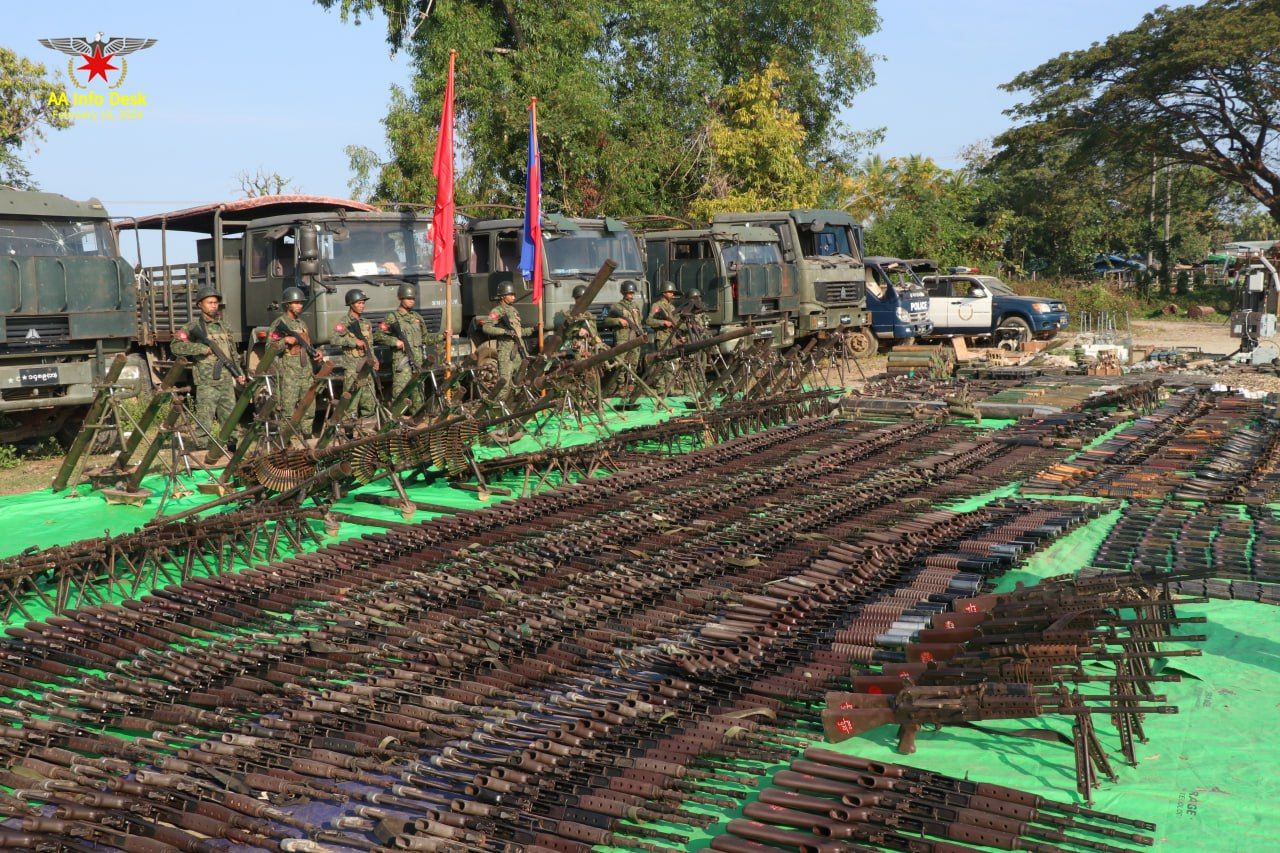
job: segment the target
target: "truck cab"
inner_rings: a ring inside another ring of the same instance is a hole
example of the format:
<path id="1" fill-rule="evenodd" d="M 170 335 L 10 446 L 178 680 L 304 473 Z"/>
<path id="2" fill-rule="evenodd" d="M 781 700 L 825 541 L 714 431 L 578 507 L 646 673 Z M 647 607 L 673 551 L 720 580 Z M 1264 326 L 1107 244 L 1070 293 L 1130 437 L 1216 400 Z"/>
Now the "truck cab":
<path id="1" fill-rule="evenodd" d="M 517 296 L 515 306 L 526 331 L 542 323 L 549 333 L 573 305 L 572 291 L 576 286 L 589 284 L 606 260 L 612 259 L 618 265 L 589 308 L 599 321 L 621 297 L 621 286 L 629 280 L 643 293 L 644 266 L 637 239 L 627 224 L 615 219 L 572 218 L 556 214 L 543 215 L 544 288 L 541 314 L 532 300 L 532 287 L 522 276 L 519 266 L 523 236 L 523 221 L 519 219 L 472 220 L 458 235 L 457 252 L 464 328 L 473 333 L 475 319 L 487 315 L 493 307 L 499 284 L 512 282 Z M 529 344 L 531 352 L 536 346 L 536 341 Z M 602 337 L 611 338 L 602 328 Z"/>
<path id="2" fill-rule="evenodd" d="M 697 292 L 708 311 L 706 324 L 715 334 L 731 331 L 750 325 L 756 328 L 756 338 L 769 340 L 776 349 L 795 343 L 796 334 L 793 312 L 797 299 L 776 231 L 772 229 L 720 223 L 709 228 L 645 232 L 645 238 L 650 302 L 657 299 L 664 282 L 672 281 L 683 299 Z"/>
<path id="3" fill-rule="evenodd" d="M 0 444 L 76 432 L 95 394 L 94 381 L 104 376 L 109 358 L 130 348 L 136 331 L 136 288 L 133 270 L 119 255 L 107 212 L 99 200 L 76 201 L 57 194 L 0 189 Z M 121 377 L 126 381 L 141 380 L 139 365 L 130 362 Z"/>
<path id="4" fill-rule="evenodd" d="M 418 286 L 417 310 L 432 333 L 444 328 L 446 285 L 433 279 L 430 221 L 407 212 L 385 211 L 360 202 L 317 196 L 266 196 L 210 205 L 120 222 L 119 228 L 201 233 L 194 262 L 142 267 L 139 318 L 142 345 L 161 351 L 198 310 L 194 297 L 202 285 L 212 284 L 222 292 L 225 302 L 224 317 L 241 351 L 253 355 L 265 345 L 269 326 L 281 312 L 280 297 L 286 287 L 300 287 L 309 299 L 303 315 L 315 347 L 332 354 L 339 351 L 329 345 L 335 326 L 346 316 L 345 293 L 358 287 L 369 295 L 365 316 L 374 321 L 397 307 L 396 289 L 406 281 Z M 461 304 L 453 294 L 451 334 L 461 330 Z"/>
<path id="5" fill-rule="evenodd" d="M 925 337 L 935 331 L 930 312 L 930 300 L 924 284 L 916 274 L 910 261 L 891 257 L 871 256 L 865 259 L 867 275 L 866 294 L 868 310 L 871 318 L 870 327 L 878 344 L 889 346 L 896 344 L 911 344 L 916 338 Z"/>
<path id="6" fill-rule="evenodd" d="M 784 211 L 717 214 L 711 225 L 733 225 L 769 228 L 777 234 L 782 255 L 795 289 L 797 298 L 795 306 L 789 309 L 795 318 L 797 337 L 801 339 L 835 329 L 862 329 L 870 324 L 864 290 L 865 274 L 862 258 L 861 229 L 849 214 L 836 210 L 796 209 Z"/>
<path id="7" fill-rule="evenodd" d="M 1020 341 L 1053 338 L 1059 331 L 1068 327 L 1069 317 L 1065 303 L 1047 298 L 1018 295 L 999 278 L 972 273 L 924 276 L 924 281 L 929 294 L 929 315 L 934 324 L 934 334 L 979 337 L 993 335 L 997 329 L 1005 330 L 1008 335 Z"/>

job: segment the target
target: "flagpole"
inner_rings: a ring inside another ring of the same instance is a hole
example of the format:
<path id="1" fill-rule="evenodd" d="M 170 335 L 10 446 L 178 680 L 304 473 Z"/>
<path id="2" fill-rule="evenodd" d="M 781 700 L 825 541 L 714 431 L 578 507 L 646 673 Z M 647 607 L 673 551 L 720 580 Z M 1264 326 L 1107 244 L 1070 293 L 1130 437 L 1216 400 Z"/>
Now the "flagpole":
<path id="1" fill-rule="evenodd" d="M 542 293 L 543 271 L 541 232 L 539 227 L 538 232 L 538 241 L 535 246 L 534 263 L 535 289 L 542 298 L 537 301 L 537 315 L 538 351 L 542 353 L 544 346 L 544 314 L 543 305 L 545 294 Z M 533 214 L 537 216 L 540 226 L 541 212 L 541 188 L 542 180 L 540 144 L 537 140 L 537 96 L 531 98 L 530 108 L 531 112 L 531 125 L 536 147 L 538 163 L 538 194 L 537 207 Z"/>
<path id="2" fill-rule="evenodd" d="M 452 299 L 455 284 L 458 280 L 456 268 L 456 251 L 451 245 L 450 249 L 454 252 L 453 272 L 445 279 L 444 321 L 445 335 L 444 355 L 446 383 L 449 378 L 452 356 L 452 322 L 453 318 Z M 452 102 L 456 49 L 450 49 L 447 82 L 447 96 L 449 103 L 442 109 L 448 112 L 449 120 L 453 119 Z M 450 174 L 452 175 L 453 156 L 452 145 L 450 145 Z M 442 134 L 444 131 L 444 115 L 442 111 Z M 452 203 L 449 212 L 453 216 Z M 452 188 L 449 196 L 452 201 Z M 452 133 L 452 123 L 449 128 Z"/>

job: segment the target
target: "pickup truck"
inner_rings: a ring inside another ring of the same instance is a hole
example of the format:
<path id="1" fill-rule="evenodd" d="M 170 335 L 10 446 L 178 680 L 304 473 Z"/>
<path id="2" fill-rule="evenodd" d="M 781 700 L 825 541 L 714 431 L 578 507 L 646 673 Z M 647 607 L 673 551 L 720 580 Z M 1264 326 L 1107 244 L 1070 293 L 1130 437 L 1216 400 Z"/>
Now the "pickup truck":
<path id="1" fill-rule="evenodd" d="M 1007 284 L 992 276 L 973 274 L 957 275 L 930 275 L 923 278 L 929 297 L 929 318 L 933 321 L 935 335 L 959 335 L 967 337 L 991 336 L 999 329 L 1020 341 L 1051 339 L 1069 324 L 1069 317 L 1065 303 L 1047 298 L 1017 295 Z"/>

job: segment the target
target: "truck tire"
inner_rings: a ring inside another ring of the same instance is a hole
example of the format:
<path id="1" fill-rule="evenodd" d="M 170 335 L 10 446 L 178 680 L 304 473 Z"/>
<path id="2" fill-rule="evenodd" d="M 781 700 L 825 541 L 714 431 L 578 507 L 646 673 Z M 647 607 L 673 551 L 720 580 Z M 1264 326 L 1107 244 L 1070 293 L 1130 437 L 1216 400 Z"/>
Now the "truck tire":
<path id="1" fill-rule="evenodd" d="M 863 328 L 847 333 L 846 344 L 850 353 L 854 358 L 861 359 L 874 357 L 877 353 L 879 346 L 878 341 L 871 329 L 867 328 Z"/>
<path id="2" fill-rule="evenodd" d="M 1025 320 L 1017 316 L 1012 315 L 1002 318 L 998 324 L 997 328 L 1017 330 L 1019 343 L 1029 342 L 1032 338 L 1032 330 L 1030 324 Z"/>

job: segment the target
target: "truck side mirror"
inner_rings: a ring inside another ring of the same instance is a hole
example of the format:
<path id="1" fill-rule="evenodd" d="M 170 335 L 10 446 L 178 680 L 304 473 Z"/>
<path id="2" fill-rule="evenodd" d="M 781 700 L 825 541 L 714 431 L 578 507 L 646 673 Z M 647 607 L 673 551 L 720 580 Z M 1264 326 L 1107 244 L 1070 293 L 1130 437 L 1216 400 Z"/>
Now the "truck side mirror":
<path id="1" fill-rule="evenodd" d="M 318 275 L 320 271 L 319 258 L 320 254 L 318 229 L 313 225 L 300 227 L 297 233 L 297 258 L 296 269 L 300 275 L 309 276 Z"/>
<path id="2" fill-rule="evenodd" d="M 981 285 L 975 285 L 970 286 L 968 294 L 970 298 L 981 298 L 987 296 L 986 292 Z"/>

